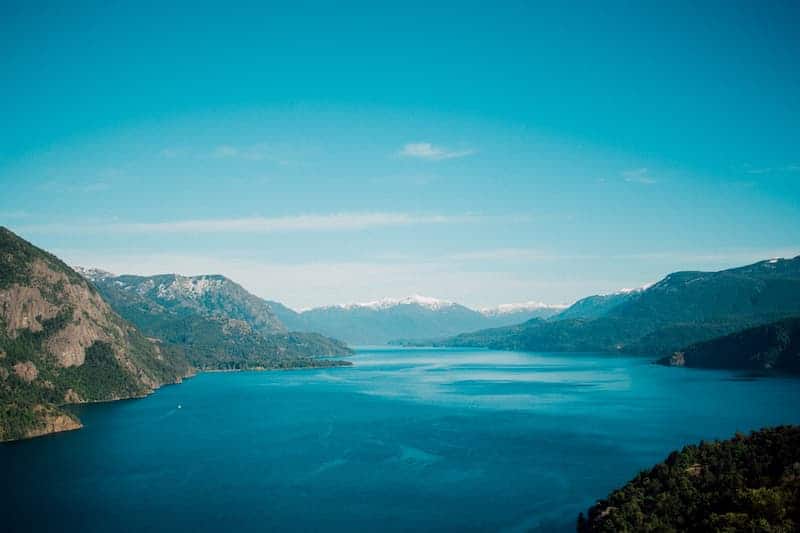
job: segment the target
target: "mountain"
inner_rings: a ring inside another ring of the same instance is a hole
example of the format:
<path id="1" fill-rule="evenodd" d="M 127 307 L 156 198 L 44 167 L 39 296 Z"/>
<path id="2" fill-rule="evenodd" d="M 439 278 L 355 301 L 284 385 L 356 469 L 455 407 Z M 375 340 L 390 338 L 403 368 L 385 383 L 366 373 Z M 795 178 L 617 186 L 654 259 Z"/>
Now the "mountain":
<path id="1" fill-rule="evenodd" d="M 523 324 L 462 334 L 440 343 L 451 346 L 489 347 L 499 349 L 558 351 L 618 351 L 664 355 L 671 354 L 685 346 L 731 333 L 735 331 L 800 314 L 800 256 L 793 259 L 773 259 L 738 268 L 714 272 L 679 272 L 668 275 L 656 284 L 630 294 L 599 316 L 587 318 L 554 318 L 547 321 L 534 319 Z"/>
<path id="2" fill-rule="evenodd" d="M 531 302 L 504 304 L 494 307 L 479 309 L 480 313 L 487 319 L 489 327 L 498 327 L 521 323 L 534 318 L 546 319 L 558 316 L 569 307 L 565 305 L 555 304 L 549 304 L 531 301 Z"/>
<path id="3" fill-rule="evenodd" d="M 647 471 L 643 471 L 628 483 L 591 507 L 586 517 L 582 514 L 578 517 L 577 528 L 578 533 L 630 531 L 684 531 L 689 532 L 728 531 L 763 531 L 782 532 L 797 531 L 800 527 L 800 426 L 783 426 L 754 432 L 749 436 L 738 435 L 731 440 L 720 442 L 702 442 L 698 445 L 691 445 L 669 455 L 666 460 Z"/>
<path id="4" fill-rule="evenodd" d="M 343 343 L 316 333 L 290 332 L 275 314 L 267 302 L 251 294 L 230 279 L 219 275 L 210 275 L 186 277 L 173 274 L 150 276 L 115 275 L 82 268 L 82 273 L 90 279 L 100 293 L 119 314 L 137 326 L 141 331 L 184 355 L 193 365 L 202 370 L 229 369 L 281 368 L 337 365 L 346 363 L 329 359 L 320 359 L 319 356 L 346 356 L 353 352 Z"/>
<path id="5" fill-rule="evenodd" d="M 384 344 L 400 339 L 437 337 L 442 338 L 464 331 L 517 323 L 538 316 L 551 316 L 563 308 L 539 303 L 511 304 L 477 311 L 456 303 L 418 295 L 404 298 L 387 298 L 374 301 L 314 308 L 300 312 L 296 312 L 277 302 L 268 302 L 274 313 L 291 329 L 301 329 L 318 332 L 356 344 Z"/>
<path id="6" fill-rule="evenodd" d="M 267 304 L 278 319 L 283 324 L 291 331 L 300 331 L 304 330 L 311 331 L 316 331 L 314 328 L 309 326 L 301 313 L 299 313 L 279 302 L 267 300 Z M 342 338 L 334 335 L 333 336 L 337 338 Z"/>
<path id="7" fill-rule="evenodd" d="M 796 373 L 800 372 L 800 316 L 743 330 L 729 335 L 692 345 L 658 361 L 661 364 L 672 366 L 683 366 L 701 368 L 717 368 L 751 370 L 776 370 Z"/>
<path id="8" fill-rule="evenodd" d="M 143 396 L 163 384 L 178 382 L 190 372 L 190 366 L 180 354 L 162 347 L 148 339 L 111 309 L 92 285 L 56 257 L 32 245 L 5 228 L 0 227 L 0 440 L 10 440 L 77 428 L 81 426 L 76 417 L 58 406 L 70 403 L 110 400 Z"/>
<path id="9" fill-rule="evenodd" d="M 208 318 L 245 322 L 254 332 L 264 335 L 287 332 L 287 328 L 275 315 L 267 302 L 249 292 L 233 281 L 220 275 L 183 276 L 175 274 L 167 274 L 152 276 L 115 275 L 95 269 L 84 269 L 77 267 L 78 271 L 96 285 L 106 286 L 112 284 L 124 292 L 131 293 L 166 310 L 181 316 L 198 315 Z"/>
<path id="10" fill-rule="evenodd" d="M 399 299 L 385 299 L 371 302 L 316 308 L 299 313 L 308 329 L 339 338 L 355 344 L 384 344 L 394 339 L 432 335 L 451 335 L 465 329 L 475 329 L 485 322 L 483 315 L 459 304 L 418 296 Z"/>
<path id="11" fill-rule="evenodd" d="M 638 295 L 644 289 L 635 289 L 631 290 L 624 290 L 610 294 L 596 295 L 590 296 L 579 300 L 559 313 L 553 316 L 553 320 L 578 319 L 592 319 L 600 317 L 606 314 L 614 308 Z"/>

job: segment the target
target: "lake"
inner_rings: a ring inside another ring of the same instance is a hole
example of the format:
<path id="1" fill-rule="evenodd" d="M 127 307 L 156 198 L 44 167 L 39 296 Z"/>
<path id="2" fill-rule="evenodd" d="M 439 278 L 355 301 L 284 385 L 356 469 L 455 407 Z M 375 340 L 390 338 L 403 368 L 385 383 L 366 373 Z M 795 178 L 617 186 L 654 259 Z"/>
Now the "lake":
<path id="1" fill-rule="evenodd" d="M 549 354 L 450 349 L 365 348 L 357 349 L 353 367 L 311 370 L 201 374 L 180 385 L 165 387 L 145 399 L 77 407 L 84 430 L 0 446 L 3 526 L 10 531 L 184 531 L 195 532 L 292 530 L 297 531 L 419 531 L 423 530 L 572 531 L 577 513 L 682 445 L 703 439 L 724 438 L 764 426 L 800 422 L 800 380 L 785 378 L 755 379 L 729 372 L 666 368 L 650 364 L 650 359 L 599 354 Z"/>

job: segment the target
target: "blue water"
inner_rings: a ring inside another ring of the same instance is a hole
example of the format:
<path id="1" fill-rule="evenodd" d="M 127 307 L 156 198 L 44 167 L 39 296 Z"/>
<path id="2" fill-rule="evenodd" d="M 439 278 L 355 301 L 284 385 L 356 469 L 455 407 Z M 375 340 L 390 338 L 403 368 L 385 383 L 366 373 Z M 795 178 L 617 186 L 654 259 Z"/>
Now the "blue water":
<path id="1" fill-rule="evenodd" d="M 749 379 L 727 372 L 686 370 L 652 366 L 647 359 L 593 354 L 549 354 L 431 349 L 362 348 L 349 368 L 272 372 L 202 374 L 178 386 L 165 387 L 146 399 L 80 407 L 83 430 L 0 446 L 1 520 L 12 531 L 184 531 L 193 532 L 292 530 L 317 531 L 525 530 L 572 531 L 576 513 L 683 444 L 782 423 L 800 423 L 800 381 L 791 378 Z"/>

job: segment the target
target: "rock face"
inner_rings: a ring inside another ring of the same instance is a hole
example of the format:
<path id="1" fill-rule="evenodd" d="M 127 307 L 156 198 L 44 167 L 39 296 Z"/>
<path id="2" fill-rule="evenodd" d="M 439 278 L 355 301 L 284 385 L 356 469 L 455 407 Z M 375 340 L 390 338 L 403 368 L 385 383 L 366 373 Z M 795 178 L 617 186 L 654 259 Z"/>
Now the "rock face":
<path id="1" fill-rule="evenodd" d="M 685 366 L 686 362 L 684 352 L 676 352 L 671 356 L 660 361 L 660 362 L 669 366 L 673 366 L 680 367 Z"/>
<path id="2" fill-rule="evenodd" d="M 41 423 L 38 426 L 28 430 L 23 437 L 27 438 L 31 438 L 59 432 L 75 430 L 83 427 L 81 423 L 73 416 L 68 414 L 60 414 L 56 412 L 51 412 L 43 406 L 36 406 L 35 410 L 40 416 Z"/>
<path id="3" fill-rule="evenodd" d="M 33 363 L 29 361 L 24 362 L 16 363 L 13 367 L 14 372 L 19 378 L 27 383 L 33 382 L 38 376 L 38 371 L 36 367 Z"/>
<path id="4" fill-rule="evenodd" d="M 0 354 L 0 440 L 9 440 L 77 428 L 81 426 L 73 416 L 60 410 L 58 405 L 80 401 L 98 401 L 144 395 L 164 383 L 175 382 L 189 371 L 189 364 L 179 355 L 161 353 L 131 325 L 118 316 L 87 281 L 55 257 L 23 240 L 5 228 L 0 228 Z"/>

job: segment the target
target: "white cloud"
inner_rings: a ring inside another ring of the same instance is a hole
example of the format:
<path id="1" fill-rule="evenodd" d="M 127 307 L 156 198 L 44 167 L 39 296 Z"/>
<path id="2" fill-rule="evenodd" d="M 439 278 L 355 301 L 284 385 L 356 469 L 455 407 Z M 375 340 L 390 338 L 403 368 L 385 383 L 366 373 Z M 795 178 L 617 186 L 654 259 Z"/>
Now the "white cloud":
<path id="1" fill-rule="evenodd" d="M 321 232 L 342 231 L 355 231 L 378 227 L 385 227 L 473 222 L 486 217 L 471 214 L 459 215 L 423 214 L 396 212 L 344 212 L 329 214 L 310 214 L 276 217 L 255 217 L 216 219 L 195 219 L 161 222 L 122 223 L 44 224 L 27 226 L 19 229 L 29 233 L 128 233 L 132 234 L 173 233 L 225 233 L 256 234 L 313 231 Z"/>
<path id="2" fill-rule="evenodd" d="M 458 150 L 450 150 L 443 147 L 436 146 L 427 142 L 407 143 L 397 154 L 404 157 L 432 160 L 441 160 L 458 158 L 467 156 L 474 153 L 472 149 Z"/>
<path id="3" fill-rule="evenodd" d="M 657 180 L 650 176 L 648 168 L 642 167 L 628 170 L 622 172 L 622 175 L 627 182 L 649 185 L 657 183 Z"/>

